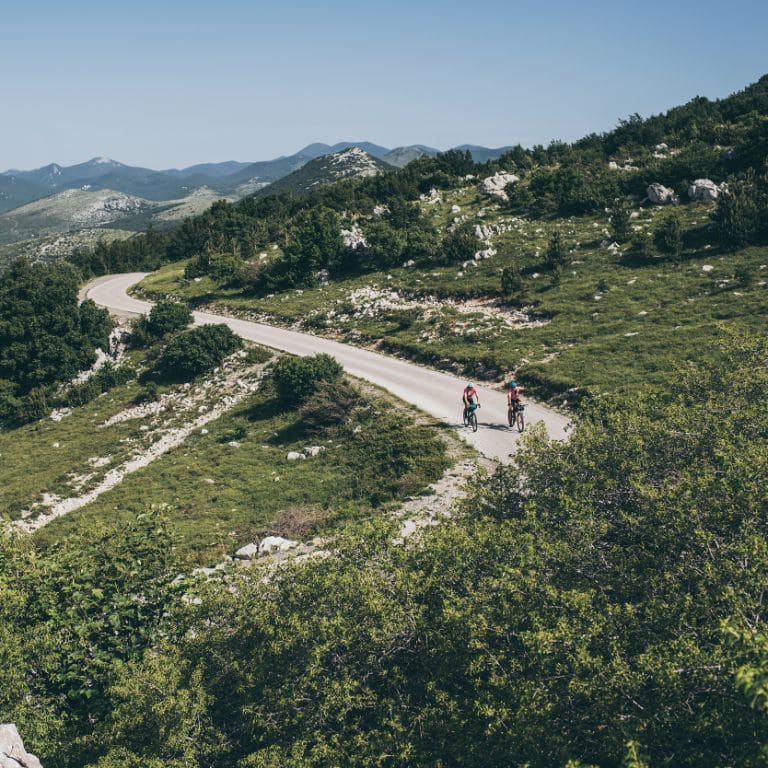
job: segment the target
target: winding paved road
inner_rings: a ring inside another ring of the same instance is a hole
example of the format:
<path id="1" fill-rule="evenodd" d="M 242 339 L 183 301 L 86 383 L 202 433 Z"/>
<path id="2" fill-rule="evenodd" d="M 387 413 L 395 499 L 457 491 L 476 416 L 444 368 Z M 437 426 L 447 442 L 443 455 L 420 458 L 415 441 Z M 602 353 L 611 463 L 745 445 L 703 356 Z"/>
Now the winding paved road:
<path id="1" fill-rule="evenodd" d="M 455 376 L 377 353 L 311 335 L 253 322 L 221 316 L 205 312 L 194 312 L 195 323 L 199 325 L 224 323 L 242 338 L 298 355 L 309 355 L 323 352 L 333 356 L 350 374 L 378 385 L 440 420 L 456 427 L 462 437 L 487 457 L 505 462 L 515 449 L 519 434 L 506 426 L 506 403 L 504 393 L 484 387 L 478 387 L 482 407 L 478 412 L 479 428 L 476 434 L 461 425 L 461 394 L 466 382 Z M 129 273 L 102 277 L 88 284 L 80 294 L 118 315 L 127 316 L 147 313 L 152 304 L 127 296 L 128 289 L 145 277 L 147 273 Z M 529 425 L 539 421 L 543 422 L 551 439 L 565 439 L 568 420 L 556 412 L 526 399 L 526 418 Z"/>

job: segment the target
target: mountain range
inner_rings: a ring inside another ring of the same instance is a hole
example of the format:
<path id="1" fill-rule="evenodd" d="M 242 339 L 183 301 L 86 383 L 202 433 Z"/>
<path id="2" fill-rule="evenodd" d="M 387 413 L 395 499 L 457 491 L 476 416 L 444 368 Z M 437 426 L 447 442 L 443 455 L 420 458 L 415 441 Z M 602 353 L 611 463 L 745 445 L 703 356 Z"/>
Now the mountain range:
<path id="1" fill-rule="evenodd" d="M 292 155 L 252 163 L 232 161 L 198 164 L 182 169 L 157 170 L 127 165 L 106 157 L 97 157 L 80 164 L 65 166 L 54 163 L 32 170 L 8 170 L 0 173 L 0 212 L 8 211 L 38 199 L 70 189 L 83 189 L 87 191 L 109 190 L 153 201 L 166 201 L 183 199 L 203 187 L 222 197 L 238 198 L 251 194 L 297 170 L 315 159 L 355 147 L 389 166 L 401 167 L 419 156 L 438 154 L 437 149 L 423 145 L 414 145 L 391 149 L 366 141 L 356 142 L 341 142 L 331 145 L 320 143 L 310 144 Z M 460 148 L 469 150 L 477 162 L 498 158 L 508 147 L 494 149 L 463 144 Z"/>

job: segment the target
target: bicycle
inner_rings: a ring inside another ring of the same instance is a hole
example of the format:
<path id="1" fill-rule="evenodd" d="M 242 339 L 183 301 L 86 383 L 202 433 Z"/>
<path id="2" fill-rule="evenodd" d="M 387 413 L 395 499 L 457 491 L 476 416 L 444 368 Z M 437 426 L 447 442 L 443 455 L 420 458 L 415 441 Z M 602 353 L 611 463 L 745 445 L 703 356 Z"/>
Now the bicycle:
<path id="1" fill-rule="evenodd" d="M 508 408 L 508 423 L 510 427 L 517 427 L 519 433 L 524 432 L 525 422 L 524 413 L 525 405 L 515 400 Z"/>
<path id="2" fill-rule="evenodd" d="M 464 408 L 463 415 L 463 422 L 465 427 L 470 426 L 473 432 L 476 432 L 478 428 L 478 424 L 476 411 L 481 405 L 472 402 L 470 405 Z"/>

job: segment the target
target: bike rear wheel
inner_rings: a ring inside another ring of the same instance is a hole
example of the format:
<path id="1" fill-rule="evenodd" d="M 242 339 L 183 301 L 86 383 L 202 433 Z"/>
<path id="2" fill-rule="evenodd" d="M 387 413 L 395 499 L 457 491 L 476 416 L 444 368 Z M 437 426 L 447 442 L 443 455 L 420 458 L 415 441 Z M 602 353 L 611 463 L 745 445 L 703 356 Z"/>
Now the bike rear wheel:
<path id="1" fill-rule="evenodd" d="M 517 428 L 519 433 L 522 433 L 524 430 L 525 423 L 523 410 L 519 410 L 516 417 Z"/>
<path id="2" fill-rule="evenodd" d="M 470 424 L 473 432 L 476 432 L 478 428 L 478 424 L 476 412 L 474 410 L 470 415 L 469 420 L 470 418 Z"/>
<path id="3" fill-rule="evenodd" d="M 508 425 L 512 428 L 515 424 L 515 414 L 514 409 L 510 406 L 508 409 L 508 414 L 507 412 L 508 420 Z"/>

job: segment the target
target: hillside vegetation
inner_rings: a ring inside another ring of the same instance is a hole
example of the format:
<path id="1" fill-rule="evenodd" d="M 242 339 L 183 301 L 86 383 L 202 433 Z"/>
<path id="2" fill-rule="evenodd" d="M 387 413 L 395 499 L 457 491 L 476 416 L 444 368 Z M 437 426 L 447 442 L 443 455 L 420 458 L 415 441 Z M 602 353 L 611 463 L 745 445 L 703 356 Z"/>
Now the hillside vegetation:
<path id="1" fill-rule="evenodd" d="M 49 768 L 369 768 L 763 767 L 768 759 L 768 641 L 764 612 L 768 565 L 768 338 L 765 333 L 768 272 L 768 82 L 767 78 L 717 103 L 701 98 L 661 116 L 625 120 L 614 132 L 547 147 L 516 148 L 482 166 L 460 151 L 416 159 L 402 169 L 284 194 L 219 204 L 177 228 L 77 251 L 71 261 L 83 275 L 159 267 L 141 286 L 148 295 L 171 298 L 134 325 L 121 361 L 78 383 L 69 380 L 91 362 L 110 327 L 92 304 L 77 306 L 75 269 L 18 263 L 0 278 L 0 354 L 5 429 L 0 434 L 0 511 L 12 532 L 0 539 L 0 709 Z M 532 391 L 578 406 L 568 442 L 549 442 L 539 429 L 528 430 L 511 464 L 476 474 L 465 498 L 405 537 L 402 518 L 381 514 L 441 475 L 450 458 L 434 427 L 371 389 L 346 381 L 332 358 L 276 358 L 262 347 L 246 348 L 218 325 L 189 331 L 187 304 L 262 317 L 493 379 L 514 369 Z M 226 556 L 269 533 L 304 541 L 300 557 L 259 556 L 244 567 Z M 51 364 L 55 324 L 68 330 L 62 367 Z M 75 509 L 67 499 L 96 489 L 100 494 Z M 137 468 L 132 458 L 154 451 L 152 462 Z M 122 483 L 110 485 L 113 469 L 128 469 Z M 47 289 L 59 300 L 53 309 L 41 299 Z"/>
<path id="2" fill-rule="evenodd" d="M 649 386 L 667 386 L 687 362 L 716 364 L 721 324 L 754 330 L 764 324 L 768 295 L 766 140 L 768 79 L 764 78 L 740 93 L 715 103 L 703 98 L 647 120 L 634 116 L 608 134 L 590 136 L 572 145 L 511 149 L 497 161 L 479 165 L 460 152 L 420 158 L 398 172 L 320 187 L 301 197 L 284 194 L 218 205 L 169 234 L 73 257 L 87 274 L 170 264 L 142 286 L 147 295 L 173 295 L 193 303 L 256 316 L 379 348 L 478 377 L 498 380 L 514 370 L 541 395 L 561 401 L 617 389 L 638 392 Z M 667 205 L 648 200 L 649 186 L 667 189 Z M 491 177 L 496 186 L 479 183 Z"/>

